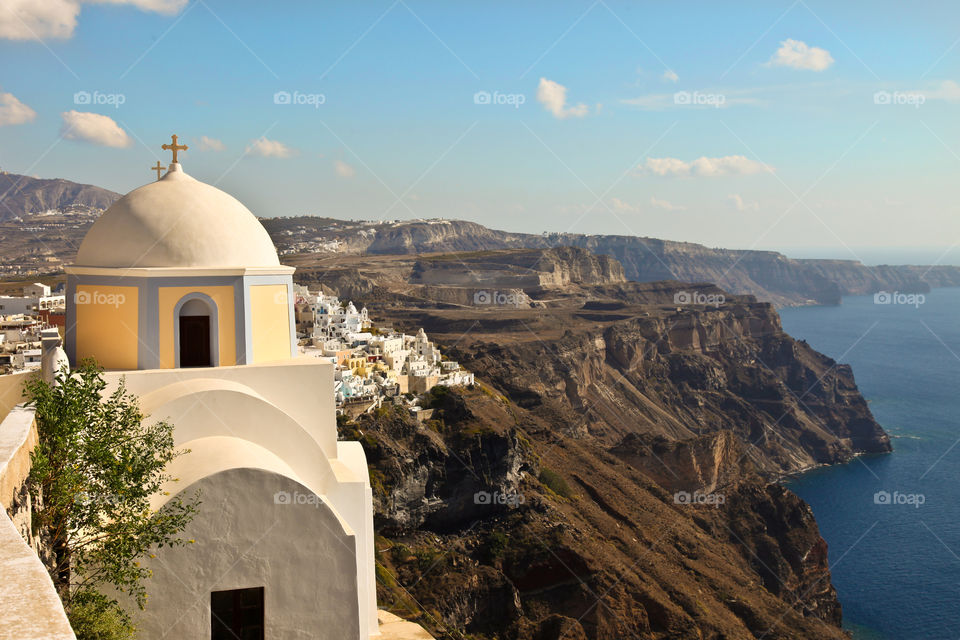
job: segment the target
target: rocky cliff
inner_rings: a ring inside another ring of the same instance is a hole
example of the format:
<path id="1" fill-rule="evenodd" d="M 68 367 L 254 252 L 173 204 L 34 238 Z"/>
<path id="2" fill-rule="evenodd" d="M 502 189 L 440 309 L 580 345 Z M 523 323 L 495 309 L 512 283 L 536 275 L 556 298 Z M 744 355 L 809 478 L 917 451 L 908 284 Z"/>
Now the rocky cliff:
<path id="1" fill-rule="evenodd" d="M 621 283 L 626 281 L 622 265 L 610 256 L 594 254 L 584 249 L 571 247 L 559 247 L 548 249 L 473 252 L 420 256 L 413 268 L 411 281 L 425 284 L 462 286 L 480 289 L 487 284 L 500 287 L 509 286 L 534 288 L 545 287 L 560 287 L 572 284 L 604 284 Z"/>
<path id="2" fill-rule="evenodd" d="M 849 460 L 856 453 L 890 451 L 889 439 L 872 417 L 847 368 L 784 334 L 775 311 L 767 304 L 739 300 L 716 307 L 635 316 L 639 309 L 623 308 L 605 312 L 592 310 L 563 316 L 563 334 L 548 343 L 538 340 L 504 340 L 511 332 L 501 319 L 497 340 L 490 342 L 467 338 L 459 343 L 454 355 L 484 377 L 497 382 L 527 408 L 560 417 L 572 428 L 612 444 L 630 433 L 642 432 L 677 440 L 714 432 L 732 432 L 751 446 L 747 454 L 763 472 L 771 476 Z M 520 322 L 536 335 L 551 320 L 541 317 Z M 518 325 L 515 335 L 526 330 Z"/>
<path id="3" fill-rule="evenodd" d="M 711 283 L 735 294 L 747 294 L 778 305 L 815 304 L 838 304 L 843 295 L 868 294 L 883 290 L 910 293 L 928 291 L 931 286 L 960 286 L 960 266 L 867 266 L 853 260 L 795 260 L 774 251 L 716 249 L 697 244 L 630 236 L 572 234 L 568 233 L 536 235 L 493 230 L 473 222 L 453 220 L 347 223 L 321 218 L 300 217 L 264 221 L 280 247 L 297 237 L 281 235 L 292 230 L 304 237 L 319 237 L 341 240 L 343 252 L 387 255 L 432 252 L 467 252 L 527 248 L 547 249 L 566 246 L 584 248 L 595 254 L 611 256 L 621 263 L 627 280 L 643 282 L 670 280 Z"/>
<path id="4" fill-rule="evenodd" d="M 377 527 L 378 597 L 380 605 L 419 622 L 440 638 L 539 640 L 633 638 L 643 639 L 800 638 L 846 638 L 839 628 L 840 611 L 826 565 L 826 548 L 807 505 L 791 494 L 748 473 L 712 490 L 723 502 L 714 506 L 681 501 L 630 464 L 588 439 L 561 437 L 553 425 L 482 384 L 473 390 L 431 393 L 434 418 L 422 425 L 401 409 L 387 408 L 342 427 L 342 437 L 362 441 L 371 465 Z"/>
<path id="5" fill-rule="evenodd" d="M 478 386 L 467 390 L 438 390 L 423 399 L 434 415 L 421 423 L 401 409 L 389 408 L 342 425 L 342 437 L 361 440 L 369 456 L 375 503 L 381 603 L 424 624 L 439 637 L 520 640 L 599 639 L 844 638 L 841 607 L 830 580 L 826 547 L 808 505 L 773 481 L 784 474 L 890 449 L 889 439 L 870 414 L 849 369 L 785 335 L 773 306 L 711 287 L 676 283 L 607 282 L 599 284 L 561 284 L 530 289 L 532 304 L 525 306 L 480 305 L 409 296 L 436 293 L 424 285 L 384 295 L 380 320 L 411 330 L 421 326 L 453 357 L 478 374 Z M 504 251 L 494 258 L 502 265 L 531 259 L 525 252 Z M 466 269 L 490 256 L 464 255 Z M 437 293 L 458 290 L 458 286 L 435 285 Z M 677 303 L 677 299 L 712 301 L 708 304 Z"/>

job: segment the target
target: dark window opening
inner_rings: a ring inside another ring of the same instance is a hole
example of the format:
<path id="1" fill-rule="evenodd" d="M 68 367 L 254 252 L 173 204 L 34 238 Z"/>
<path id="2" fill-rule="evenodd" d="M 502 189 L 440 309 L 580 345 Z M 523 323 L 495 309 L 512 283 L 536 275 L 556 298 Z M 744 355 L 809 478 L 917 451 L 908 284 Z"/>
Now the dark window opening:
<path id="1" fill-rule="evenodd" d="M 212 366 L 210 336 L 210 316 L 179 316 L 180 367 L 207 367 Z"/>
<path id="2" fill-rule="evenodd" d="M 211 592 L 211 640 L 264 640 L 264 587 Z"/>

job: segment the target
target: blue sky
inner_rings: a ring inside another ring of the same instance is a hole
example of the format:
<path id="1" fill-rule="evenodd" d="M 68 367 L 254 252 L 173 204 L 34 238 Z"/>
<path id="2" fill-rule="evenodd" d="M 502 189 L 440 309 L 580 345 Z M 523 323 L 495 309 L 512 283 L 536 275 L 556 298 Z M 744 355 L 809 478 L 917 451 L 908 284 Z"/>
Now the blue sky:
<path id="1" fill-rule="evenodd" d="M 159 148 L 174 132 L 192 148 L 181 157 L 187 171 L 236 195 L 259 216 L 310 214 L 363 219 L 431 217 L 465 218 L 506 230 L 637 234 L 740 248 L 833 247 L 838 257 L 856 257 L 864 246 L 949 246 L 960 240 L 954 183 L 960 167 L 960 52 L 957 11 L 936 3 L 862 2 L 623 3 L 615 2 L 440 2 L 286 3 L 156 0 L 80 3 L 76 0 L 8 0 L 0 10 L 0 167 L 13 172 L 91 183 L 124 192 L 151 180 L 150 164 L 170 157 Z"/>

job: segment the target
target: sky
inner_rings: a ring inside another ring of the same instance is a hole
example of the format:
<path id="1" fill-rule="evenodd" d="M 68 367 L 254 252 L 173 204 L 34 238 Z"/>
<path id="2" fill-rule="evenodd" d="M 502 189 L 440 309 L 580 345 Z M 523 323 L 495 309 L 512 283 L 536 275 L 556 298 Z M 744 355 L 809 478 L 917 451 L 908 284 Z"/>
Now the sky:
<path id="1" fill-rule="evenodd" d="M 413 0 L 263 3 L 240 0 L 3 0 L 0 11 L 0 168 L 25 175 L 64 178 L 125 193 L 155 178 L 149 167 L 171 158 L 161 147 L 175 132 L 190 148 L 180 156 L 185 171 L 236 196 L 258 216 L 318 215 L 349 219 L 459 218 L 510 231 L 630 234 L 696 242 L 710 246 L 829 253 L 839 258 L 861 258 L 869 247 L 948 248 L 960 241 L 956 178 L 960 170 L 960 8 L 932 2 L 643 2 L 421 2 Z"/>

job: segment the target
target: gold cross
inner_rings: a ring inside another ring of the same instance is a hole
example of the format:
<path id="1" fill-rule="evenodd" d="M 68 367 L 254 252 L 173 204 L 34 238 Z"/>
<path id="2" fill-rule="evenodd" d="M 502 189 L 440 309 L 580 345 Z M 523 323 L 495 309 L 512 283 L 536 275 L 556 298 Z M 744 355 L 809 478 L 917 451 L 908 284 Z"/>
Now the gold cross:
<path id="1" fill-rule="evenodd" d="M 177 163 L 178 161 L 177 157 L 179 149 L 184 151 L 189 148 L 185 145 L 177 145 L 178 137 L 175 133 L 172 136 L 172 144 L 166 144 L 162 145 L 162 150 L 171 150 L 173 153 L 172 163 Z"/>
<path id="2" fill-rule="evenodd" d="M 158 160 L 155 167 L 151 167 L 151 170 L 153 170 L 157 172 L 157 180 L 161 179 L 161 175 L 165 168 L 161 165 L 160 161 Z"/>

